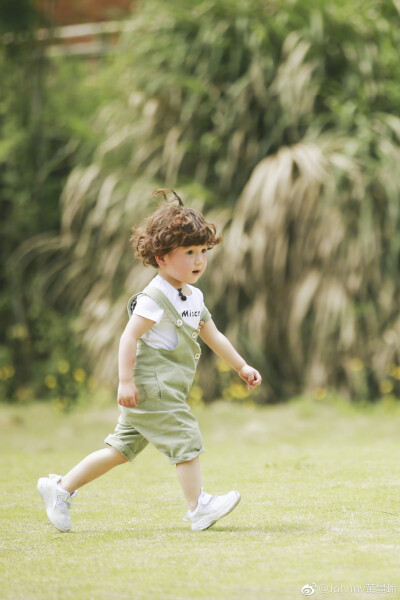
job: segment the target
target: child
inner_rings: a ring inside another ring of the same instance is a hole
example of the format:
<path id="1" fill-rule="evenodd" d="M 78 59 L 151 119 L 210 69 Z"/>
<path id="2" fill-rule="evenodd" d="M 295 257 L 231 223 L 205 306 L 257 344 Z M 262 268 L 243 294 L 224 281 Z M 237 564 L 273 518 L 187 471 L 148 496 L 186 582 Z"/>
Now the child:
<path id="1" fill-rule="evenodd" d="M 135 458 L 150 441 L 176 465 L 178 478 L 188 505 L 188 511 L 184 520 L 190 521 L 192 530 L 197 531 L 209 528 L 218 520 L 232 511 L 240 501 L 240 494 L 235 491 L 214 497 L 202 490 L 199 456 L 204 450 L 198 424 L 187 403 L 187 399 L 201 352 L 197 339 L 198 335 L 219 356 L 231 365 L 252 390 L 261 383 L 261 375 L 246 363 L 223 334 L 218 331 L 203 301 L 203 293 L 194 286 L 207 267 L 207 251 L 221 241 L 214 224 L 207 223 L 200 212 L 183 206 L 181 199 L 172 191 L 180 206 L 166 204 L 145 221 L 141 227 L 134 229 L 131 241 L 143 262 L 159 269 L 159 273 L 142 292 L 132 297 L 128 304 L 129 321 L 120 339 L 118 402 L 121 412 L 115 431 L 105 439 L 107 447 L 89 455 L 64 476 L 54 475 L 38 480 L 38 490 L 45 504 L 49 520 L 59 531 L 69 531 L 72 525 L 69 513 L 70 504 L 78 489 L 113 468 Z M 157 190 L 153 195 L 161 193 L 167 201 L 166 190 Z"/>

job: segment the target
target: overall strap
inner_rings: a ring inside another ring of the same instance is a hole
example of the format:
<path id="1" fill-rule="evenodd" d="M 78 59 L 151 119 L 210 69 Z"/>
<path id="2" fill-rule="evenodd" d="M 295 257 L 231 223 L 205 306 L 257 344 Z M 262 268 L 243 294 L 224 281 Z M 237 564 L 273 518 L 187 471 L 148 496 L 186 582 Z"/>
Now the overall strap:
<path id="1" fill-rule="evenodd" d="M 148 286 L 143 291 L 132 296 L 128 302 L 128 306 L 127 307 L 129 318 L 131 317 L 136 305 L 137 299 L 140 294 L 144 294 L 152 298 L 165 312 L 175 325 L 179 327 L 185 326 L 191 329 L 195 329 L 187 323 L 184 323 L 181 316 L 170 301 L 162 291 L 152 286 Z"/>
<path id="2" fill-rule="evenodd" d="M 183 324 L 182 317 L 164 293 L 160 290 L 151 286 L 149 286 L 143 290 L 143 294 L 145 294 L 152 298 L 165 312 L 170 319 L 180 328 Z M 185 325 L 193 329 L 191 326 L 185 323 Z"/>

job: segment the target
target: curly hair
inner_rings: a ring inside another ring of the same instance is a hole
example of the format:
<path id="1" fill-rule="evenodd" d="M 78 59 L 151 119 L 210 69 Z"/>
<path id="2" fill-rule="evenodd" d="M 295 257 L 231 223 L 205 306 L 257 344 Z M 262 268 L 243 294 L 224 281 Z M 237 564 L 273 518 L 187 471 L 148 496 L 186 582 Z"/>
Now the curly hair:
<path id="1" fill-rule="evenodd" d="M 214 224 L 206 222 L 202 214 L 197 210 L 185 207 L 181 199 L 174 190 L 159 189 L 153 192 L 152 196 L 162 195 L 168 204 L 161 207 L 138 227 L 133 227 L 130 242 L 136 250 L 137 256 L 143 260 L 143 264 L 158 267 L 156 256 L 162 257 L 180 246 L 186 247 L 194 245 L 205 245 L 212 247 L 220 243 L 222 238 Z M 179 205 L 171 205 L 167 195 L 170 191 L 178 201 Z"/>

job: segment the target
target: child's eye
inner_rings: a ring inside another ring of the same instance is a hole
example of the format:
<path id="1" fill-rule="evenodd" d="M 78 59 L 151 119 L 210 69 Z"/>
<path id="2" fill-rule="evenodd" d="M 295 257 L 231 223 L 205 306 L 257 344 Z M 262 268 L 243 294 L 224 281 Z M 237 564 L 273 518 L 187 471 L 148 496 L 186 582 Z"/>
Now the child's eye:
<path id="1" fill-rule="evenodd" d="M 208 253 L 206 252 L 210 249 L 207 248 L 204 248 L 203 250 L 202 248 L 202 253 Z"/>
<path id="2" fill-rule="evenodd" d="M 192 250 L 190 250 L 185 253 L 189 255 L 195 254 L 194 253 L 194 251 Z"/>

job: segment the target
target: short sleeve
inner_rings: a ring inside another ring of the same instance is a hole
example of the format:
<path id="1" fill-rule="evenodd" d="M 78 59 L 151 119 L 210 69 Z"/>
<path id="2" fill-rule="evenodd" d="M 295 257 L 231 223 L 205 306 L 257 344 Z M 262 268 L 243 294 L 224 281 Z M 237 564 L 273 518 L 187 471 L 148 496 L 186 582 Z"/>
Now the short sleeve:
<path id="1" fill-rule="evenodd" d="M 204 322 L 205 323 L 211 319 L 211 314 L 205 305 L 204 305 L 201 313 L 200 320 Z"/>
<path id="2" fill-rule="evenodd" d="M 159 323 L 163 316 L 164 310 L 151 298 L 145 294 L 140 294 L 137 299 L 136 305 L 134 309 L 132 314 L 136 314 L 143 317 L 154 321 L 157 323 Z"/>

